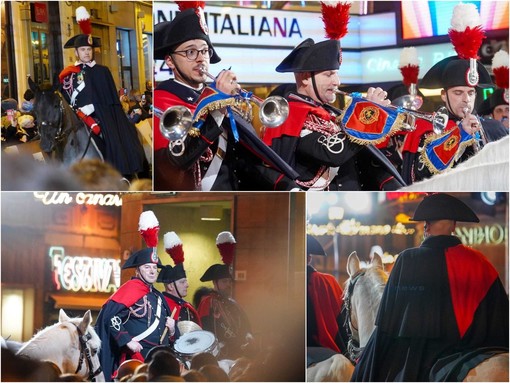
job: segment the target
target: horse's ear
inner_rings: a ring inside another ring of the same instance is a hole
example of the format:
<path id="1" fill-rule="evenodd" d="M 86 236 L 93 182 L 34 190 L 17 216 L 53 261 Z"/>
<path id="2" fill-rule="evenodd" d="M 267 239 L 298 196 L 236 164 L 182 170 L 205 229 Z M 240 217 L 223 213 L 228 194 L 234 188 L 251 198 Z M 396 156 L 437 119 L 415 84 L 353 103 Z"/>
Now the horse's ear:
<path id="1" fill-rule="evenodd" d="M 382 259 L 382 257 L 379 253 L 375 252 L 374 251 L 372 262 L 371 262 L 373 266 L 380 268 L 384 270 L 384 265 Z"/>
<path id="2" fill-rule="evenodd" d="M 83 334 L 84 333 L 85 333 L 88 327 L 91 323 L 92 321 L 92 317 L 90 309 L 89 311 L 88 309 L 84 316 L 81 323 L 80 323 L 79 327 Z"/>
<path id="3" fill-rule="evenodd" d="M 30 76 L 29 75 L 28 80 L 29 88 L 35 93 L 39 91 L 40 90 L 38 85 L 32 80 Z"/>
<path id="4" fill-rule="evenodd" d="M 53 75 L 53 80 L 52 91 L 56 91 L 59 87 L 60 83 L 59 82 L 59 74 L 55 72 L 54 77 Z"/>
<path id="5" fill-rule="evenodd" d="M 353 276 L 359 269 L 360 271 L 360 261 L 355 250 L 349 256 L 347 262 L 347 271 L 349 276 Z"/>
<path id="6" fill-rule="evenodd" d="M 59 322 L 62 323 L 70 320 L 70 319 L 67 315 L 63 309 L 60 309 L 59 314 Z"/>

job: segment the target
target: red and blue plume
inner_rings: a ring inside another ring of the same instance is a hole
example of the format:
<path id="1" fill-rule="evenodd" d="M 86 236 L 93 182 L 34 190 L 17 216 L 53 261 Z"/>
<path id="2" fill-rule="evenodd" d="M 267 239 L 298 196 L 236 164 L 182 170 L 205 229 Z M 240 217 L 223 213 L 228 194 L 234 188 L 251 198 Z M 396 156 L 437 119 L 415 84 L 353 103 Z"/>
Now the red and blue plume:
<path id="1" fill-rule="evenodd" d="M 76 9 L 76 20 L 79 25 L 81 30 L 83 34 L 91 35 L 92 33 L 92 27 L 90 19 L 90 15 L 87 10 L 84 6 L 81 6 Z"/>
<path id="2" fill-rule="evenodd" d="M 492 62 L 492 69 L 495 79 L 495 83 L 499 88 L 504 89 L 509 89 L 509 53 L 503 50 L 499 50 L 494 56 Z"/>
<path id="3" fill-rule="evenodd" d="M 223 232 L 219 233 L 216 239 L 216 244 L 219 250 L 223 263 L 227 265 L 232 265 L 235 253 L 236 241 L 233 235 L 227 231 Z"/>
<path id="4" fill-rule="evenodd" d="M 418 84 L 419 66 L 419 61 L 416 48 L 414 47 L 408 47 L 403 49 L 401 53 L 400 58 L 399 68 L 402 74 L 403 78 L 403 83 L 408 87 L 412 84 Z"/>
<path id="5" fill-rule="evenodd" d="M 184 257 L 183 244 L 181 240 L 175 232 L 167 232 L 164 236 L 164 244 L 165 250 L 170 256 L 176 265 L 184 263 Z"/>
<path id="6" fill-rule="evenodd" d="M 178 5 L 179 9 L 181 12 L 187 9 L 192 8 L 200 8 L 204 9 L 205 7 L 205 1 L 176 1 L 174 2 Z"/>
<path id="7" fill-rule="evenodd" d="M 461 3 L 454 7 L 451 23 L 451 27 L 448 32 L 451 41 L 458 56 L 462 59 L 478 59 L 478 51 L 485 36 L 480 16 L 475 5 L 470 3 L 466 4 Z"/>
<path id="8" fill-rule="evenodd" d="M 326 33 L 326 37 L 334 40 L 338 40 L 346 35 L 348 31 L 349 14 L 351 5 L 351 3 L 347 1 L 321 1 L 321 7 L 322 19 L 324 23 L 324 28 Z"/>
<path id="9" fill-rule="evenodd" d="M 157 247 L 158 241 L 159 223 L 156 217 L 152 211 L 145 211 L 140 215 L 139 222 L 139 231 L 146 243 L 147 247 Z"/>

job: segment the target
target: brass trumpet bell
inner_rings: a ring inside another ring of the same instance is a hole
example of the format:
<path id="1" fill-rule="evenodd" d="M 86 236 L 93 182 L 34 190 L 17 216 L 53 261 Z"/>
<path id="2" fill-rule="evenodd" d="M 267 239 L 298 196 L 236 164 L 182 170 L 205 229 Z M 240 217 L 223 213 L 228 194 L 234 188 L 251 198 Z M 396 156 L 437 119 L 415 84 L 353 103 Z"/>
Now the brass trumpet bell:
<path id="1" fill-rule="evenodd" d="M 192 115 L 189 109 L 181 105 L 179 106 L 173 106 L 169 108 L 162 113 L 158 108 L 154 108 L 154 114 L 160 118 L 160 124 L 159 126 L 161 134 L 170 141 L 181 139 L 188 133 L 192 125 Z"/>

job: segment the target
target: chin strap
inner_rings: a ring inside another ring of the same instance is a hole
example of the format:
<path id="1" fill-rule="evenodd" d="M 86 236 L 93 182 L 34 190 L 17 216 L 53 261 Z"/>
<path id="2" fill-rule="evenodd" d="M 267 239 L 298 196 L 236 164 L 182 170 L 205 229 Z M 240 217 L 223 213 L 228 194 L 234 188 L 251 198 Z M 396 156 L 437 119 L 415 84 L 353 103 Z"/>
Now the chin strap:
<path id="1" fill-rule="evenodd" d="M 316 95 L 318 100 L 323 104 L 325 104 L 327 103 L 323 101 L 319 94 L 316 83 L 315 78 L 315 72 L 311 72 L 311 76 L 313 89 Z"/>

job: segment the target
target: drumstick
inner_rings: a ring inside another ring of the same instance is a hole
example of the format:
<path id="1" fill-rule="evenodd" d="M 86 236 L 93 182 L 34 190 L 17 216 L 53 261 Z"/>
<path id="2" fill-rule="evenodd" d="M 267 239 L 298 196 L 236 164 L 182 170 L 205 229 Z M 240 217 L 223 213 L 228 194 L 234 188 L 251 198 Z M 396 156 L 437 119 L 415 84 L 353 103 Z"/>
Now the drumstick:
<path id="1" fill-rule="evenodd" d="M 167 334 L 168 330 L 168 328 L 166 325 L 163 333 L 160 339 L 160 345 L 163 341 L 163 340 Z M 177 309 L 177 307 L 175 307 L 172 312 L 170 318 L 174 319 L 173 318 L 173 316 L 174 316 Z"/>

